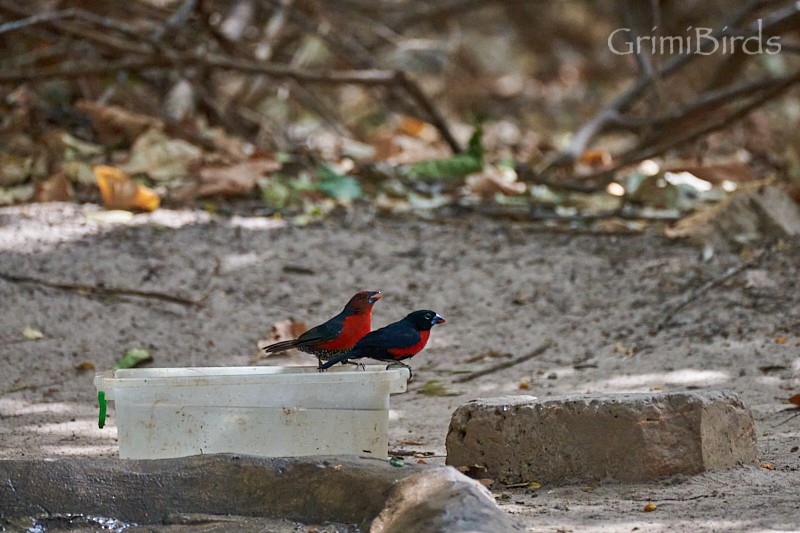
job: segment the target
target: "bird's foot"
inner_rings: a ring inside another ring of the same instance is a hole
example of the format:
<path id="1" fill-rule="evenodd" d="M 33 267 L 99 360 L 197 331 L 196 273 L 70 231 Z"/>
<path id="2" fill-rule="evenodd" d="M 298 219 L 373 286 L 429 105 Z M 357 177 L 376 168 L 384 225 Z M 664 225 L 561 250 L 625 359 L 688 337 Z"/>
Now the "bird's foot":
<path id="1" fill-rule="evenodd" d="M 413 372 L 410 366 L 401 362 L 397 361 L 387 365 L 386 370 L 388 370 L 392 367 L 396 367 L 399 366 L 408 369 L 409 373 L 409 380 L 411 380 L 413 376 Z"/>

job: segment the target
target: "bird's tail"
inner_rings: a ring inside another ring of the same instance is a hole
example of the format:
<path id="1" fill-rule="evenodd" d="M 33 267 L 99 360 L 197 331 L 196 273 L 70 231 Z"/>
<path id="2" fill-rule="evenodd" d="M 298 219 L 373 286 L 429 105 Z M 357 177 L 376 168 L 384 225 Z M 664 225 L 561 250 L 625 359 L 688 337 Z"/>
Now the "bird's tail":
<path id="1" fill-rule="evenodd" d="M 298 338 L 289 340 L 278 342 L 265 347 L 262 349 L 267 353 L 273 353 L 285 351 L 294 348 L 298 345 Z"/>
<path id="2" fill-rule="evenodd" d="M 354 357 L 354 354 L 352 350 L 348 350 L 328 360 L 317 368 L 320 370 L 325 370 L 336 364 L 346 361 L 349 359 Z"/>

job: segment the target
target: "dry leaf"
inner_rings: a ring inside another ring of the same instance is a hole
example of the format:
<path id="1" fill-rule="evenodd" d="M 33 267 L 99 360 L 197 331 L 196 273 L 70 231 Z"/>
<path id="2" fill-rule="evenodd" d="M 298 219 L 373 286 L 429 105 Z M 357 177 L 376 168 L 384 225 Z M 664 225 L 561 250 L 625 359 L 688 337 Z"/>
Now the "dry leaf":
<path id="1" fill-rule="evenodd" d="M 717 164 L 702 166 L 676 166 L 663 169 L 667 172 L 677 173 L 682 172 L 687 172 L 701 179 L 714 184 L 720 184 L 725 181 L 740 182 L 752 181 L 758 179 L 758 175 L 753 172 L 747 164 L 739 162 L 733 162 L 729 163 Z"/>
<path id="2" fill-rule="evenodd" d="M 800 394 L 796 394 L 794 395 L 788 399 L 788 402 L 794 405 L 799 406 L 800 406 Z"/>
<path id="3" fill-rule="evenodd" d="M 116 144 L 122 140 L 129 142 L 145 131 L 153 127 L 160 128 L 164 124 L 159 120 L 152 117 L 131 112 L 121 107 L 110 105 L 103 105 L 87 101 L 78 101 L 74 107 L 90 116 L 95 130 L 104 145 Z"/>
<path id="4" fill-rule="evenodd" d="M 470 191 L 481 196 L 489 196 L 499 193 L 507 195 L 516 195 L 524 193 L 527 185 L 517 180 L 517 173 L 512 168 L 490 165 L 486 165 L 480 173 L 466 177 L 466 184 Z"/>
<path id="5" fill-rule="evenodd" d="M 528 383 L 529 382 L 521 381 L 518 386 L 519 389 L 522 390 L 526 390 L 530 388 L 530 384 Z"/>
<path id="6" fill-rule="evenodd" d="M 190 167 L 200 161 L 202 157 L 202 151 L 194 145 L 179 139 L 170 139 L 159 128 L 151 128 L 137 138 L 131 148 L 131 156 L 128 162 L 119 168 L 130 174 L 146 173 L 154 181 L 167 181 L 182 178 L 188 175 Z"/>
<path id="7" fill-rule="evenodd" d="M 109 166 L 96 166 L 94 171 L 103 201 L 104 208 L 113 209 L 121 209 L 125 210 L 134 208 L 149 211 L 155 210 L 160 204 L 160 197 L 153 191 L 147 187 L 133 181 L 127 174 L 116 168 Z"/>
<path id="8" fill-rule="evenodd" d="M 579 158 L 578 162 L 584 165 L 586 165 L 594 169 L 599 169 L 609 167 L 613 160 L 611 154 L 605 150 L 586 150 Z"/>
<path id="9" fill-rule="evenodd" d="M 36 201 L 41 202 L 56 202 L 69 200 L 73 197 L 74 193 L 73 187 L 63 172 L 58 172 L 46 180 L 36 185 Z"/>
<path id="10" fill-rule="evenodd" d="M 670 226 L 666 226 L 664 230 L 665 236 L 672 239 L 691 237 L 706 226 L 717 217 L 719 213 L 723 211 L 728 202 L 723 201 L 713 206 L 696 212 L 682 218 Z"/>
<path id="11" fill-rule="evenodd" d="M 26 339 L 31 340 L 37 340 L 43 338 L 44 334 L 38 329 L 29 325 L 26 325 L 23 331 L 23 335 Z"/>
<path id="12" fill-rule="evenodd" d="M 438 131 L 433 125 L 410 116 L 403 116 L 399 121 L 397 129 L 400 133 L 432 143 L 437 141 L 439 137 Z"/>
<path id="13" fill-rule="evenodd" d="M 208 196 L 218 194 L 232 196 L 244 194 L 255 188 L 260 178 L 265 177 L 281 168 L 280 163 L 270 158 L 256 158 L 230 166 L 221 167 L 219 166 L 202 168 L 199 172 L 200 184 L 198 192 L 198 196 Z"/>
<path id="14" fill-rule="evenodd" d="M 775 338 L 775 343 L 780 344 L 787 344 L 788 342 L 787 338 L 782 336 L 780 336 Z"/>
<path id="15" fill-rule="evenodd" d="M 764 462 L 766 463 L 761 463 L 760 467 L 767 470 L 775 470 L 775 466 L 773 464 Z"/>
<path id="16" fill-rule="evenodd" d="M 650 502 L 649 502 L 644 506 L 643 511 L 646 512 L 651 512 L 656 510 L 658 508 L 657 507 L 654 503 Z"/>
<path id="17" fill-rule="evenodd" d="M 75 366 L 75 370 L 83 372 L 86 371 L 90 371 L 95 370 L 95 366 L 93 362 L 89 361 L 82 361 Z"/>

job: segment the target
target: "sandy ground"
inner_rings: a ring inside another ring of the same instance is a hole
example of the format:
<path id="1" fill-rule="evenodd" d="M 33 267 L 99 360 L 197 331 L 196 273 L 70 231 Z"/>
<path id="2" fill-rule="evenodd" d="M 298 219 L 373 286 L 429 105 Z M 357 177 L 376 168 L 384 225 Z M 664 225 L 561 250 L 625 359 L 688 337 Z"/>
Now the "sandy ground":
<path id="1" fill-rule="evenodd" d="M 519 518 L 528 531 L 800 531 L 800 417 L 793 418 L 787 400 L 800 387 L 800 243 L 791 242 L 685 306 L 659 334 L 649 334 L 666 309 L 685 295 L 743 262 L 739 254 L 719 251 L 705 263 L 694 245 L 663 240 L 658 234 L 600 237 L 542 230 L 537 226 L 464 216 L 435 221 L 386 219 L 359 211 L 314 227 L 295 228 L 263 218 L 215 218 L 204 213 L 161 210 L 119 224 L 85 217 L 86 206 L 54 204 L 0 208 L 0 458 L 41 458 L 60 455 L 115 455 L 115 427 L 98 430 L 94 370 L 75 370 L 81 363 L 91 362 L 97 371 L 110 368 L 128 347 L 149 349 L 157 366 L 246 365 L 273 322 L 291 317 L 314 324 L 336 313 L 356 289 L 382 290 L 384 297 L 375 307 L 374 326 L 382 326 L 417 308 L 432 308 L 447 318 L 447 324 L 435 328 L 427 349 L 411 361 L 416 374 L 408 393 L 392 397 L 390 448 L 435 453 L 428 462 L 442 462 L 450 413 L 471 398 L 512 394 L 553 395 L 573 393 L 731 388 L 750 405 L 757 423 L 761 461 L 774 465 L 774 470 L 754 466 L 643 485 L 602 484 L 590 487 L 543 487 L 535 491 L 494 489 L 502 507 Z M 532 350 L 547 338 L 555 342 L 549 350 L 523 364 L 462 384 L 454 384 L 458 371 L 474 370 Z M 441 380 L 460 395 L 434 398 L 418 391 L 429 380 Z M 315 363 L 308 355 L 266 359 L 261 364 Z M 42 331 L 43 339 L 27 340 L 22 334 L 27 325 Z M 137 290 L 150 296 L 114 294 L 102 288 Z M 656 512 L 641 511 L 649 500 L 657 505 Z M 187 301 L 175 302 L 157 298 L 158 293 Z"/>

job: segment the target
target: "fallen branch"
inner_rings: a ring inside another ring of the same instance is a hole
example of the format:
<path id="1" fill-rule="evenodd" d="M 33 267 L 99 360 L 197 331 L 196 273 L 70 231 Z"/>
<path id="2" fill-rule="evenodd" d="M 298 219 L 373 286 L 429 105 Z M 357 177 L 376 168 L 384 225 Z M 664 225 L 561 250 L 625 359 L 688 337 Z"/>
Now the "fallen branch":
<path id="1" fill-rule="evenodd" d="M 490 366 L 486 368 L 463 376 L 455 380 L 454 383 L 461 383 L 468 382 L 481 377 L 506 369 L 524 362 L 540 355 L 552 346 L 554 340 L 548 339 L 530 353 Z"/>
<path id="2" fill-rule="evenodd" d="M 0 273 L 0 278 L 13 283 L 22 283 L 38 285 L 44 287 L 62 290 L 74 291 L 79 293 L 83 292 L 103 296 L 114 296 L 118 295 L 129 296 L 151 299 L 188 306 L 202 307 L 204 305 L 203 300 L 196 300 L 154 291 L 149 291 L 137 289 L 108 287 L 75 283 L 53 282 L 36 278 L 11 274 Z"/>

